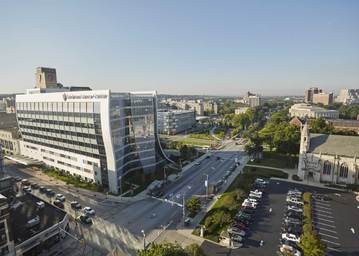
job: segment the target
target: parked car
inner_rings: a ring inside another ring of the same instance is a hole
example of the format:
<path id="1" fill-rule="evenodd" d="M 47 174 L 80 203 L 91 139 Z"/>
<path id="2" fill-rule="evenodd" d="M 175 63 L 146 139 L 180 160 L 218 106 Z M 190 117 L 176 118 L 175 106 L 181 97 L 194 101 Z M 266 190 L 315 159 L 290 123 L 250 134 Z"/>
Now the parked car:
<path id="1" fill-rule="evenodd" d="M 287 208 L 288 210 L 298 212 L 298 213 L 302 213 L 303 211 L 303 209 L 299 207 L 291 205 L 288 205 Z"/>
<path id="2" fill-rule="evenodd" d="M 287 253 L 294 256 L 301 256 L 301 252 L 295 248 L 289 245 L 287 245 L 283 244 L 280 248 L 280 252 L 285 253 Z"/>
<path id="3" fill-rule="evenodd" d="M 285 217 L 284 220 L 285 223 L 298 224 L 302 224 L 302 221 L 301 220 L 289 217 Z"/>
<path id="4" fill-rule="evenodd" d="M 255 209 L 251 208 L 243 207 L 242 206 L 241 211 L 247 214 L 254 214 L 255 213 Z"/>
<path id="5" fill-rule="evenodd" d="M 23 191 L 27 193 L 31 193 L 31 191 L 32 191 L 30 186 L 24 186 L 23 189 Z"/>
<path id="6" fill-rule="evenodd" d="M 300 220 L 302 220 L 303 216 L 302 213 L 300 213 L 292 211 L 287 211 L 285 215 L 288 217 Z"/>
<path id="7" fill-rule="evenodd" d="M 48 187 L 45 191 L 45 192 L 48 197 L 52 197 L 56 194 L 55 193 L 52 189 L 48 189 Z"/>
<path id="8" fill-rule="evenodd" d="M 26 179 L 22 179 L 21 182 L 21 184 L 26 186 L 30 186 L 30 181 Z"/>
<path id="9" fill-rule="evenodd" d="M 39 189 L 39 185 L 36 183 L 31 183 L 31 185 L 30 185 L 32 189 Z"/>
<path id="10" fill-rule="evenodd" d="M 45 207 L 45 203 L 41 201 L 37 201 L 39 202 L 36 202 L 36 204 L 38 208 L 39 209 L 43 209 Z"/>
<path id="11" fill-rule="evenodd" d="M 13 178 L 17 181 L 15 182 L 19 182 L 23 179 L 20 178 L 22 177 L 16 176 Z"/>
<path id="12" fill-rule="evenodd" d="M 240 222 L 237 222 L 235 223 L 231 226 L 245 231 L 246 229 L 247 231 L 247 226 L 244 224 Z"/>
<path id="13" fill-rule="evenodd" d="M 235 220 L 238 222 L 240 222 L 248 226 L 250 223 L 250 221 L 241 217 L 235 217 Z"/>
<path id="14" fill-rule="evenodd" d="M 257 205 L 258 204 L 254 204 L 250 202 L 243 202 L 242 205 L 244 207 L 251 208 L 255 209 Z"/>
<path id="15" fill-rule="evenodd" d="M 39 191 L 41 193 L 46 193 L 46 188 L 42 186 L 40 186 Z"/>
<path id="16" fill-rule="evenodd" d="M 92 220 L 89 216 L 85 215 L 79 215 L 81 216 L 77 217 L 77 220 L 82 223 L 85 224 L 89 225 L 92 224 Z"/>
<path id="17" fill-rule="evenodd" d="M 301 205 L 301 206 L 303 205 L 303 201 L 300 199 L 293 197 L 287 197 L 286 201 L 290 203 L 297 204 L 297 205 Z"/>
<path id="18" fill-rule="evenodd" d="M 71 208 L 76 210 L 80 210 L 82 208 L 80 203 L 76 201 L 72 201 L 70 204 Z"/>
<path id="19" fill-rule="evenodd" d="M 185 219 L 184 224 L 187 226 L 189 226 L 192 221 L 192 219 L 188 217 L 188 218 Z"/>
<path id="20" fill-rule="evenodd" d="M 55 199 L 60 200 L 58 201 L 64 202 L 66 199 L 64 195 L 60 194 L 56 194 L 56 195 Z"/>
<path id="21" fill-rule="evenodd" d="M 61 201 L 56 199 L 57 200 L 54 200 L 53 204 L 58 207 L 62 209 L 64 209 L 64 205 L 62 201 L 61 203 Z"/>
<path id="22" fill-rule="evenodd" d="M 243 243 L 237 242 L 238 241 L 233 241 L 232 243 L 232 247 L 230 248 L 234 249 L 238 249 L 242 247 L 243 247 Z"/>
<path id="23" fill-rule="evenodd" d="M 238 235 L 239 236 L 232 236 L 231 239 L 232 241 L 239 242 L 243 242 L 244 240 L 244 238 L 243 237 Z"/>
<path id="24" fill-rule="evenodd" d="M 299 236 L 302 234 L 302 229 L 301 225 L 294 225 L 288 224 L 290 225 L 284 225 L 281 230 L 282 230 L 283 233 L 291 233 L 296 235 Z"/>
<path id="25" fill-rule="evenodd" d="M 88 215 L 95 215 L 95 211 L 90 207 L 84 207 L 83 210 L 84 213 Z"/>
<path id="26" fill-rule="evenodd" d="M 281 235 L 282 239 L 283 239 L 299 243 L 300 241 L 300 237 L 290 233 L 282 233 L 282 237 Z"/>
<path id="27" fill-rule="evenodd" d="M 238 228 L 232 227 L 227 229 L 228 233 L 240 236 L 245 236 L 246 233 L 244 233 L 246 232 Z"/>

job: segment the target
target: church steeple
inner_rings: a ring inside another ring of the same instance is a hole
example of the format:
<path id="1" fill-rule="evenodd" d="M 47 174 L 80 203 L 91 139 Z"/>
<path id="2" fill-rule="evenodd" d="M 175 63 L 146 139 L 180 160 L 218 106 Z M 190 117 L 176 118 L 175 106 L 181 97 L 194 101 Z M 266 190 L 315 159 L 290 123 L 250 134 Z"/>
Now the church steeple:
<path id="1" fill-rule="evenodd" d="M 301 132 L 301 136 L 300 149 L 300 153 L 306 153 L 309 149 L 310 143 L 310 139 L 309 126 L 307 120 L 303 126 L 302 125 Z"/>

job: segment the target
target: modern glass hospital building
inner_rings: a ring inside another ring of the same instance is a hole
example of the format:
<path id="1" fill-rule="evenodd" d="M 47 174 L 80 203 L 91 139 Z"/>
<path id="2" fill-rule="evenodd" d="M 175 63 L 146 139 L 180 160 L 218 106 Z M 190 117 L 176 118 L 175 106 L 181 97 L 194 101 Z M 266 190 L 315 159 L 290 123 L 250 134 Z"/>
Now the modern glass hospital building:
<path id="1" fill-rule="evenodd" d="M 116 194 L 121 193 L 123 185 L 132 185 L 125 178 L 136 171 L 148 174 L 154 171 L 165 158 L 161 150 L 157 133 L 156 107 L 157 103 L 156 92 L 139 92 L 115 93 L 108 90 L 87 90 L 73 91 L 69 88 L 37 88 L 27 90 L 26 94 L 16 96 L 17 119 L 22 138 L 20 145 L 20 153 L 27 157 L 41 161 L 47 165 L 69 174 L 76 175 L 89 182 L 95 182 L 107 188 L 111 192 Z"/>

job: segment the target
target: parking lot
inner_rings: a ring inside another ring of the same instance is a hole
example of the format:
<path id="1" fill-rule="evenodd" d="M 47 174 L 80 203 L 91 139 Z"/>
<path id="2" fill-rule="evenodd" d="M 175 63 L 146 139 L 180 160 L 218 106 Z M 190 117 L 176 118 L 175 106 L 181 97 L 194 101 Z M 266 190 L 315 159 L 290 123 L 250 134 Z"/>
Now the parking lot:
<path id="1" fill-rule="evenodd" d="M 244 243 L 244 247 L 235 250 L 222 247 L 209 242 L 205 242 L 201 245 L 209 255 L 276 255 L 281 237 L 281 228 L 286 205 L 286 198 L 288 190 L 297 189 L 315 194 L 322 194 L 327 196 L 329 200 L 319 200 L 313 199 L 313 211 L 314 225 L 320 235 L 321 239 L 327 246 L 327 255 L 334 256 L 359 256 L 359 202 L 356 201 L 353 194 L 329 189 L 310 186 L 278 180 L 272 179 L 266 189 L 266 193 L 257 209 L 254 220 L 250 227 L 250 232 L 248 237 Z M 259 246 L 262 239 L 264 246 Z M 268 211 L 271 207 L 272 211 Z"/>

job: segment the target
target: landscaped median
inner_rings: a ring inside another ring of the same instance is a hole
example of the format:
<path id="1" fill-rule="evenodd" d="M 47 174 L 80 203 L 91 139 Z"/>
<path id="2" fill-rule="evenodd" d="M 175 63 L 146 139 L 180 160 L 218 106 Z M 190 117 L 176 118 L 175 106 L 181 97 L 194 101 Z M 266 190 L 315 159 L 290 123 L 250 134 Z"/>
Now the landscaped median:
<path id="1" fill-rule="evenodd" d="M 244 167 L 243 172 L 235 178 L 235 179 L 225 192 L 221 196 L 202 220 L 200 224 L 205 227 L 204 237 L 213 241 L 218 242 L 219 240 L 220 233 L 228 228 L 233 221 L 235 216 L 238 212 L 244 199 L 248 194 L 256 178 L 267 178 L 274 177 L 288 179 L 288 174 L 278 170 L 253 167 Z M 199 235 L 200 233 L 200 229 L 195 229 L 192 234 Z"/>
<path id="2" fill-rule="evenodd" d="M 304 204 L 303 209 L 303 218 L 304 216 L 303 225 L 303 233 L 301 237 L 299 246 L 303 251 L 304 256 L 325 256 L 325 248 L 326 248 L 325 244 L 321 241 L 313 227 L 312 212 L 312 194 L 308 192 L 303 194 L 303 200 Z"/>

